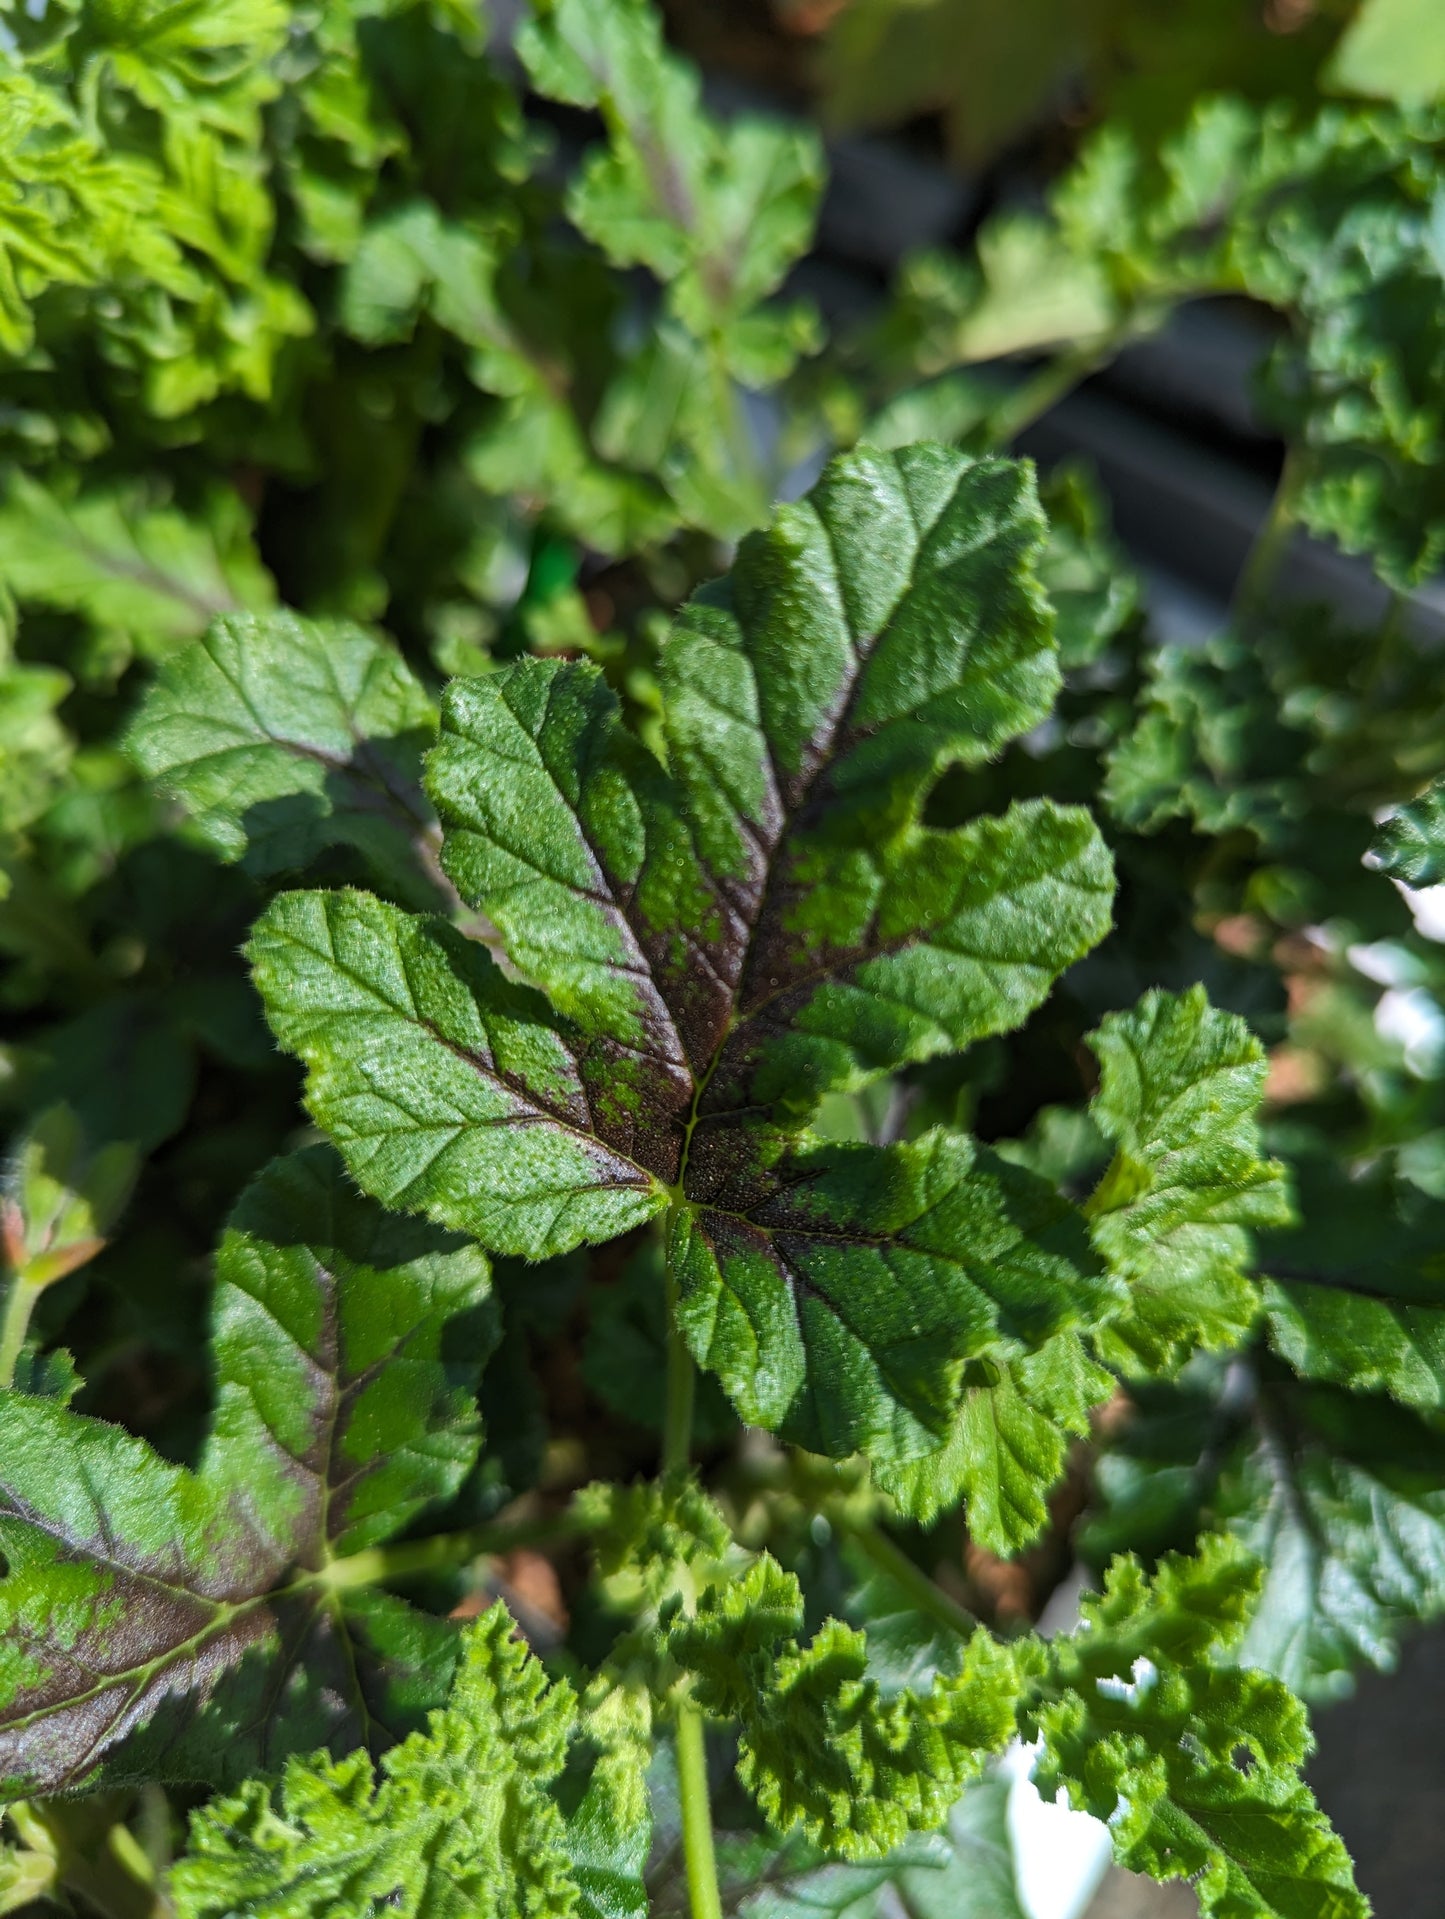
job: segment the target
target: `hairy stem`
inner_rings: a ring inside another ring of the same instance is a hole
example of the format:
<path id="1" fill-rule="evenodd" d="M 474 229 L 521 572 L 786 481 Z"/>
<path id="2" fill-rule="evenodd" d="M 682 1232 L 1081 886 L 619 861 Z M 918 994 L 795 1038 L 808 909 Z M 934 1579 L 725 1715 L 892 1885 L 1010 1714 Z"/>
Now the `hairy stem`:
<path id="1" fill-rule="evenodd" d="M 839 1520 L 840 1526 L 879 1570 L 905 1591 L 917 1610 L 961 1636 L 969 1636 L 979 1624 L 975 1616 L 944 1592 L 897 1544 L 873 1524 Z"/>
<path id="2" fill-rule="evenodd" d="M 695 1705 L 684 1697 L 677 1709 L 676 1742 L 683 1849 L 691 1919 L 722 1919 L 707 1776 L 703 1718 Z M 685 1472 L 690 1462 L 695 1369 L 677 1316 L 678 1290 L 670 1260 L 667 1273 L 667 1369 L 665 1418 L 661 1461 L 663 1473 Z"/>
<path id="3" fill-rule="evenodd" d="M 1296 529 L 1298 501 L 1305 477 L 1303 460 L 1297 448 L 1288 449 L 1269 510 L 1260 527 L 1243 566 L 1234 593 L 1234 611 L 1241 624 L 1252 624 L 1262 616 Z"/>
<path id="4" fill-rule="evenodd" d="M 1004 448 L 1114 355 L 1120 343 L 1111 336 L 1105 340 L 1076 346 L 1061 352 L 1018 383 L 994 405 L 983 424 L 982 434 L 990 446 Z"/>
<path id="5" fill-rule="evenodd" d="M 684 1859 L 692 1919 L 723 1919 L 717 1874 L 707 1776 L 703 1718 L 695 1706 L 685 1701 L 677 1710 L 676 1745 Z"/>
<path id="6" fill-rule="evenodd" d="M 695 1385 L 695 1368 L 678 1320 L 676 1282 L 669 1262 L 667 1284 L 667 1361 L 665 1415 L 662 1451 L 663 1473 L 686 1471 L 690 1460 L 693 1407 Z"/>
<path id="7" fill-rule="evenodd" d="M 320 1585 L 336 1590 L 388 1582 L 460 1566 L 482 1556 L 502 1556 L 523 1546 L 555 1543 L 578 1537 L 583 1529 L 575 1514 L 569 1510 L 553 1515 L 509 1523 L 494 1523 L 423 1539 L 375 1547 L 329 1562 L 323 1569 L 298 1579 L 297 1585 Z"/>
<path id="8" fill-rule="evenodd" d="M 0 1320 L 0 1388 L 12 1388 L 18 1362 L 28 1329 L 34 1306 L 43 1288 L 33 1284 L 17 1273 L 12 1278 L 7 1292 L 3 1316 Z"/>

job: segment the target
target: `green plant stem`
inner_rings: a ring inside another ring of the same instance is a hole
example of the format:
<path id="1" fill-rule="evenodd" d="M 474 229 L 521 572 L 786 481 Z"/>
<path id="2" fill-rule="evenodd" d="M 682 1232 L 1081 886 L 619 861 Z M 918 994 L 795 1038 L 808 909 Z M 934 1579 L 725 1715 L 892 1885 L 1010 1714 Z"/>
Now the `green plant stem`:
<path id="1" fill-rule="evenodd" d="M 12 1278 L 7 1292 L 3 1316 L 0 1320 L 0 1387 L 9 1388 L 13 1386 L 17 1366 L 35 1303 L 43 1288 L 28 1281 L 19 1273 Z"/>
<path id="2" fill-rule="evenodd" d="M 1298 501 L 1305 477 L 1303 457 L 1297 448 L 1288 449 L 1270 508 L 1255 538 L 1236 584 L 1233 603 L 1236 619 L 1245 626 L 1256 623 L 1265 613 L 1275 581 L 1296 529 Z"/>
<path id="3" fill-rule="evenodd" d="M 685 1700 L 677 1711 L 676 1746 L 684 1860 L 692 1919 L 722 1919 L 722 1908 L 717 1875 L 707 1777 L 703 1719 L 696 1706 Z"/>
<path id="4" fill-rule="evenodd" d="M 959 1635 L 968 1637 L 981 1623 L 966 1609 L 947 1594 L 894 1542 L 874 1524 L 837 1520 L 839 1525 L 878 1569 L 906 1592 L 917 1609 Z"/>
<path id="5" fill-rule="evenodd" d="M 676 1283 L 669 1266 L 667 1285 L 668 1334 L 665 1412 L 661 1467 L 665 1473 L 686 1471 L 690 1460 L 692 1422 L 695 1385 L 695 1367 L 678 1321 Z"/>
<path id="6" fill-rule="evenodd" d="M 691 1919 L 722 1919 L 707 1775 L 703 1717 L 695 1705 L 684 1696 L 677 1707 L 676 1744 L 683 1849 Z M 668 1343 L 665 1417 L 661 1464 L 664 1473 L 685 1472 L 690 1462 L 695 1370 L 678 1318 L 676 1282 L 669 1262 L 667 1282 Z"/>
<path id="7" fill-rule="evenodd" d="M 1114 356 L 1121 342 L 1111 336 L 1105 340 L 1073 347 L 1055 356 L 1017 384 L 997 402 L 986 417 L 981 431 L 990 446 L 1005 448 L 1092 373 Z"/>
<path id="8" fill-rule="evenodd" d="M 488 1525 L 387 1546 L 369 1548 L 345 1558 L 335 1559 L 318 1572 L 307 1574 L 295 1582 L 298 1587 L 320 1585 L 334 1591 L 404 1579 L 460 1566 L 482 1556 L 501 1556 L 524 1546 L 555 1543 L 578 1537 L 584 1528 L 571 1510 L 541 1518 Z"/>

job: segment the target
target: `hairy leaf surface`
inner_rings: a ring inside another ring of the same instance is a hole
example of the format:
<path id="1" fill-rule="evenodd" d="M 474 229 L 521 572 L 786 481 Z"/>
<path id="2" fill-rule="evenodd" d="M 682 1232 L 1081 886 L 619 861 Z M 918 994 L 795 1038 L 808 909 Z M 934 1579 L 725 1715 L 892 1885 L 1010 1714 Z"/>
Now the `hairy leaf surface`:
<path id="1" fill-rule="evenodd" d="M 1291 1217 L 1280 1164 L 1260 1158 L 1256 1119 L 1265 1071 L 1264 1052 L 1241 1019 L 1210 1007 L 1201 986 L 1181 996 L 1151 991 L 1131 1014 L 1110 1014 L 1090 1041 L 1101 1063 L 1101 1085 L 1091 1111 L 1098 1127 L 1115 1146 L 1114 1159 L 1088 1204 L 1095 1243 L 1129 1290 L 1129 1305 L 1099 1334 L 1100 1355 L 1127 1370 L 1155 1371 L 1176 1363 L 1195 1348 L 1232 1344 L 1248 1328 L 1258 1309 L 1258 1292 L 1244 1271 L 1252 1249 L 1247 1227 L 1283 1224 Z"/>
<path id="2" fill-rule="evenodd" d="M 563 1766 L 575 1708 L 566 1682 L 549 1687 L 541 1667 L 514 1636 L 511 1618 L 499 1602 L 468 1631 L 448 1705 L 431 1713 L 427 1727 L 387 1753 L 378 1772 L 365 1750 L 335 1761 L 323 1753 L 290 1760 L 278 1786 L 250 1781 L 236 1796 L 215 1801 L 193 1821 L 191 1850 L 171 1878 L 181 1919 L 230 1919 L 238 1913 L 285 1913 L 295 1919 L 349 1919 L 361 1912 L 396 1912 L 418 1919 L 515 1919 L 524 1914 L 567 1915 L 579 1903 L 563 1815 L 548 1790 Z"/>
<path id="3" fill-rule="evenodd" d="M 1034 1775 L 1045 1790 L 1065 1783 L 1071 1803 L 1109 1822 L 1119 1862 L 1157 1879 L 1190 1878 L 1206 1919 L 1364 1919 L 1370 1908 L 1354 1886 L 1349 1857 L 1297 1772 L 1312 1743 L 1302 1707 L 1282 1682 L 1264 1673 L 1215 1663 L 1241 1636 L 1258 1574 L 1233 1541 L 1217 1536 L 1205 1541 L 1196 1560 L 1167 1556 L 1151 1581 L 1129 1557 L 1114 1562 L 1100 1596 L 1084 1600 L 1085 1631 L 1050 1645 L 1050 1670 L 1040 1683 L 1044 1701 L 1032 1714 L 1045 1750 Z"/>
<path id="4" fill-rule="evenodd" d="M 964 1395 L 946 1446 L 930 1454 L 880 1471 L 877 1477 L 907 1515 L 927 1524 L 963 1501 L 971 1537 L 988 1550 L 1005 1558 L 1019 1551 L 1041 1531 L 1048 1519 L 1048 1494 L 1064 1473 L 1070 1439 L 1088 1434 L 1090 1410 L 1108 1398 L 1114 1387 L 1113 1376 L 1092 1361 L 1078 1335 L 1067 1331 L 1050 1339 L 1036 1351 L 1000 1367 L 985 1361 L 965 1372 Z"/>
<path id="5" fill-rule="evenodd" d="M 671 1203 L 670 1253 L 688 1339 L 746 1416 L 820 1450 L 909 1457 L 946 1434 L 963 1360 L 991 1346 L 1020 1352 L 1100 1311 L 1110 1295 L 1071 1209 L 1042 1181 L 957 1138 L 839 1152 L 799 1137 L 822 1096 L 1018 1025 L 1108 926 L 1112 869 L 1088 815 L 1038 801 L 943 832 L 921 824 L 922 803 L 945 766 L 981 762 L 1046 712 L 1058 681 L 1048 614 L 1033 571 L 1044 533 L 1030 481 L 1021 468 L 926 446 L 840 457 L 809 496 L 743 542 L 731 573 L 687 606 L 660 653 L 667 769 L 623 725 L 615 697 L 591 667 L 535 660 L 451 686 L 426 780 L 444 827 L 443 865 L 463 898 L 483 912 L 539 995 L 508 981 L 473 943 L 357 895 L 288 895 L 263 918 L 250 949 L 275 1031 L 310 1066 L 309 1103 L 368 1190 L 532 1258 L 612 1235 Z"/>
<path id="6" fill-rule="evenodd" d="M 434 857 L 434 822 L 420 789 L 420 755 L 435 736 L 435 706 L 394 649 L 357 626 L 276 615 L 217 619 L 202 639 L 168 660 L 129 735 L 130 752 L 147 776 L 182 800 L 203 837 L 224 859 L 241 861 L 258 876 L 305 867 L 327 844 L 351 843 L 369 858 L 383 878 L 426 900 L 425 860 Z"/>
<path id="7" fill-rule="evenodd" d="M 957 1673 L 937 1678 L 929 1691 L 884 1694 L 866 1674 L 865 1636 L 833 1619 L 808 1643 L 802 1644 L 803 1603 L 798 1581 L 765 1555 L 740 1579 L 703 1592 L 695 1616 L 675 1621 L 667 1632 L 667 1650 L 693 1678 L 693 1696 L 705 1712 L 741 1723 L 739 1776 L 773 1827 L 784 1834 L 796 1828 L 825 1849 L 855 1859 L 885 1854 L 912 1830 L 928 1830 L 941 1822 L 963 1786 L 1012 1735 L 1020 1681 L 1007 1651 L 981 1631 L 969 1641 Z"/>
<path id="8" fill-rule="evenodd" d="M 493 1340 L 486 1261 L 475 1249 L 423 1224 L 388 1218 L 353 1192 L 330 1151 L 318 1148 L 274 1163 L 242 1197 L 219 1255 L 213 1326 L 218 1408 L 199 1471 L 169 1465 L 143 1442 L 44 1398 L 1 1396 L 0 1542 L 11 1570 L 0 1586 L 0 1763 L 11 1796 L 119 1777 L 232 1778 L 300 1746 L 378 1747 L 398 1735 L 444 1684 L 451 1660 L 447 1628 L 380 1594 L 341 1592 L 326 1577 L 336 1561 L 401 1529 L 427 1505 L 456 1489 L 477 1454 L 474 1383 Z"/>

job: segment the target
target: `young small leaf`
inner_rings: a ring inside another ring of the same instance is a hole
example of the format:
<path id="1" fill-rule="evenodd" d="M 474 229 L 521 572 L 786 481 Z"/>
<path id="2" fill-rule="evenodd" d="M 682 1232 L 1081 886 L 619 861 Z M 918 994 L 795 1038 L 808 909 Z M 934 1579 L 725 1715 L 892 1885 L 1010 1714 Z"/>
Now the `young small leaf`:
<path id="1" fill-rule="evenodd" d="M 833 1619 L 802 1645 L 803 1603 L 798 1581 L 765 1555 L 740 1580 L 709 1588 L 700 1597 L 696 1614 L 670 1625 L 666 1648 L 693 1680 L 693 1697 L 706 1713 L 741 1723 L 739 1776 L 773 1827 L 785 1834 L 796 1827 L 822 1848 L 854 1859 L 881 1856 L 913 1830 L 929 1830 L 940 1823 L 962 1788 L 1012 1736 L 1020 1681 L 1008 1652 L 981 1630 L 967 1644 L 957 1673 L 938 1677 L 928 1693 L 899 1692 L 887 1698 L 866 1674 L 865 1636 Z"/>
<path id="2" fill-rule="evenodd" d="M 1113 1376 L 1092 1361 L 1077 1333 L 1056 1334 L 1035 1352 L 1001 1366 L 985 1361 L 965 1372 L 963 1398 L 945 1447 L 900 1465 L 878 1468 L 875 1476 L 908 1516 L 926 1524 L 964 1500 L 970 1536 L 987 1550 L 1005 1558 L 1017 1553 L 1041 1531 L 1048 1518 L 1047 1494 L 1064 1473 L 1070 1439 L 1088 1433 L 1090 1409 L 1108 1398 L 1114 1387 Z"/>

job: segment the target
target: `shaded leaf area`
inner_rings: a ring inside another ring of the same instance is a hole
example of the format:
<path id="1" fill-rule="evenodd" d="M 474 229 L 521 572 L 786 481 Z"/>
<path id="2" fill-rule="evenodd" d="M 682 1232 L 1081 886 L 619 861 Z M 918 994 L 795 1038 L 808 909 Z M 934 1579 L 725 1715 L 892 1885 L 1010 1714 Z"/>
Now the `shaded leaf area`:
<path id="1" fill-rule="evenodd" d="M 308 1102 L 368 1191 L 532 1258 L 612 1235 L 672 1203 L 671 1257 L 690 1343 L 748 1416 L 828 1451 L 908 1456 L 948 1430 L 964 1358 L 995 1343 L 1020 1352 L 1099 1310 L 1107 1291 L 1076 1218 L 1043 1181 L 956 1138 L 835 1155 L 803 1134 L 822 1096 L 1018 1025 L 1108 926 L 1112 881 L 1107 852 L 1083 810 L 1035 802 L 946 831 L 925 827 L 920 810 L 944 767 L 980 763 L 1047 712 L 1058 682 L 1049 613 L 1034 573 L 1044 527 L 1025 469 L 923 445 L 887 455 L 865 448 L 834 461 L 810 495 L 743 542 L 732 571 L 686 606 L 660 652 L 667 769 L 624 727 L 614 695 L 588 666 L 530 661 L 449 688 L 426 782 L 444 827 L 443 865 L 459 892 L 496 927 L 514 965 L 548 996 L 513 983 L 460 936 L 357 895 L 283 895 L 259 922 L 250 950 L 274 1030 L 309 1065 Z"/>
<path id="2" fill-rule="evenodd" d="M 1097 1468 L 1099 1502 L 1081 1537 L 1087 1559 L 1099 1566 L 1128 1542 L 1145 1553 L 1187 1545 L 1210 1527 L 1226 1526 L 1240 1536 L 1265 1569 L 1240 1656 L 1277 1674 L 1304 1696 L 1327 1699 L 1350 1687 L 1350 1674 L 1362 1663 L 1390 1669 L 1401 1633 L 1414 1621 L 1437 1616 L 1445 1583 L 1445 1459 L 1433 1424 L 1386 1398 L 1295 1381 L 1278 1363 L 1264 1359 L 1257 1368 L 1210 1358 L 1191 1364 L 1176 1385 L 1136 1385 L 1134 1415 L 1112 1434 Z"/>
<path id="3" fill-rule="evenodd" d="M 224 486 L 184 504 L 172 498 L 164 485 L 139 481 L 81 486 L 79 473 L 56 473 L 45 486 L 18 469 L 10 471 L 0 491 L 0 578 L 19 602 L 79 615 L 148 656 L 163 657 L 204 631 L 213 619 L 272 604 L 275 588 L 253 549 L 249 519 L 239 499 Z"/>
<path id="4" fill-rule="evenodd" d="M 12 1394 L 1 1400 L 0 1544 L 10 1571 L 0 1585 L 0 1757 L 10 1797 L 138 1776 L 225 1781 L 311 1745 L 377 1749 L 392 1742 L 444 1689 L 456 1651 L 450 1628 L 383 1595 L 347 1590 L 329 1574 L 354 1551 L 395 1533 L 458 1487 L 478 1452 L 475 1382 L 494 1341 L 487 1262 L 477 1250 L 433 1227 L 388 1217 L 354 1192 L 330 1149 L 318 1148 L 273 1163 L 241 1198 L 218 1254 L 212 1329 L 217 1411 L 199 1470 L 176 1467 L 118 1428 L 70 1412 L 54 1400 Z"/>
<path id="5" fill-rule="evenodd" d="M 1445 1404 L 1445 1208 L 1378 1165 L 1344 1183 L 1326 1157 L 1301 1158 L 1297 1171 L 1301 1218 L 1293 1230 L 1271 1234 L 1264 1243 L 1265 1317 L 1270 1344 L 1302 1377 L 1345 1387 L 1356 1393 L 1384 1393 L 1423 1414 L 1439 1412 Z"/>
<path id="6" fill-rule="evenodd" d="M 851 1861 L 828 1856 L 798 1834 L 781 1843 L 774 1833 L 726 1829 L 718 1833 L 716 1848 L 724 1913 L 743 1919 L 886 1919 L 901 1907 L 921 1919 L 1024 1919 L 1007 1816 L 1009 1781 L 991 1774 L 968 1788 L 937 1834 L 915 1836 L 881 1860 Z M 654 1852 L 647 1878 L 657 1919 L 681 1919 L 687 1910 L 670 1750 L 662 1751 L 653 1768 Z"/>
<path id="7" fill-rule="evenodd" d="M 1119 1863 L 1157 1879 L 1190 1879 L 1204 1915 L 1285 1919 L 1365 1919 L 1370 1907 L 1355 1888 L 1350 1860 L 1297 1770 L 1313 1744 L 1303 1708 L 1281 1679 L 1227 1662 L 1242 1639 L 1259 1574 L 1236 1542 L 1218 1535 L 1203 1541 L 1196 1559 L 1168 1556 L 1150 1579 L 1132 1557 L 1114 1561 L 1101 1594 L 1084 1599 L 1082 1632 L 1050 1643 L 1024 1727 L 1044 1742 L 1034 1777 L 1045 1792 L 1064 1786 L 1073 1805 L 1109 1822 Z"/>
<path id="8" fill-rule="evenodd" d="M 180 1919 L 219 1919 L 240 1912 L 283 1911 L 299 1919 L 340 1919 L 340 1914 L 384 1910 L 429 1919 L 587 1912 L 570 1851 L 568 1824 L 552 1791 L 564 1765 L 577 1710 L 565 1680 L 549 1686 L 540 1664 L 513 1635 L 512 1621 L 500 1603 L 465 1631 L 454 1685 L 444 1708 L 431 1712 L 427 1726 L 387 1753 L 378 1771 L 364 1750 L 333 1761 L 324 1754 L 291 1758 L 278 1785 L 250 1781 L 236 1796 L 215 1801 L 193 1821 L 191 1849 L 171 1878 Z M 584 1804 L 594 1829 L 583 1833 L 583 1851 L 596 1871 L 601 1806 Z M 612 1806 L 606 1839 L 613 1852 L 629 1850 Z"/>
<path id="9" fill-rule="evenodd" d="M 216 619 L 203 638 L 167 661 L 128 736 L 129 751 L 146 777 L 181 800 L 201 837 L 225 860 L 238 860 L 258 878 L 306 867 L 330 844 L 354 845 L 383 882 L 414 904 L 437 904 L 440 874 L 428 881 L 428 859 L 435 873 L 434 818 L 421 790 L 421 755 L 435 738 L 436 706 L 392 646 L 351 623 L 310 621 L 280 613 Z"/>

